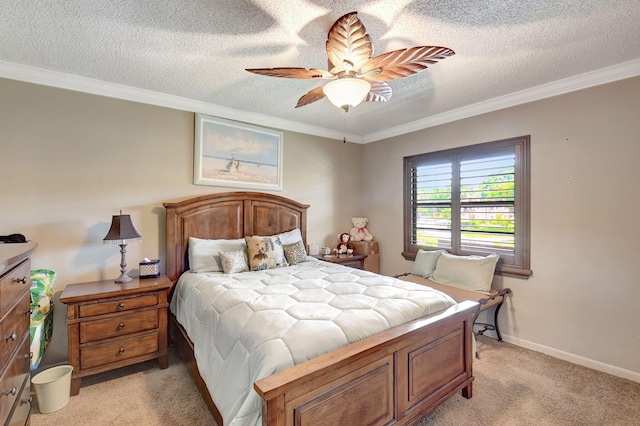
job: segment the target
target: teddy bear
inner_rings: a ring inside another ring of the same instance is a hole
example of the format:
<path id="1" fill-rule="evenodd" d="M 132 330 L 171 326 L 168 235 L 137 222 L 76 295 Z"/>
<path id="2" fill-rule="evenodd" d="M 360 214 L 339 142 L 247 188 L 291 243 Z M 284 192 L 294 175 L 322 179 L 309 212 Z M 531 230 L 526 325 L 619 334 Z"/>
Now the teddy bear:
<path id="1" fill-rule="evenodd" d="M 353 253 L 353 249 L 350 244 L 347 243 L 350 241 L 350 235 L 347 233 L 342 233 L 338 235 L 339 241 L 339 243 L 334 251 L 337 254 L 351 254 Z"/>
<path id="2" fill-rule="evenodd" d="M 352 217 L 351 220 L 353 227 L 350 231 L 351 241 L 373 241 L 373 235 L 365 228 L 369 220 L 365 217 Z"/>

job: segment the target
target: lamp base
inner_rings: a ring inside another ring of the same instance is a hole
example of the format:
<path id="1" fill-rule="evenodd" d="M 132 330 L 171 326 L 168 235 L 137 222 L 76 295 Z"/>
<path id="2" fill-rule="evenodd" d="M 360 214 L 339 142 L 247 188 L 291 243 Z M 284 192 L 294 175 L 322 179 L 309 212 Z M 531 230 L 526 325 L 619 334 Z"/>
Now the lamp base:
<path id="1" fill-rule="evenodd" d="M 114 281 L 117 283 L 126 283 L 132 281 L 132 278 L 126 274 L 122 274 Z"/>
<path id="2" fill-rule="evenodd" d="M 127 275 L 126 260 L 125 256 L 126 252 L 126 246 L 127 246 L 126 242 L 124 242 L 120 244 L 121 250 L 121 275 L 114 281 L 117 283 L 126 283 L 132 281 L 132 278 Z"/>

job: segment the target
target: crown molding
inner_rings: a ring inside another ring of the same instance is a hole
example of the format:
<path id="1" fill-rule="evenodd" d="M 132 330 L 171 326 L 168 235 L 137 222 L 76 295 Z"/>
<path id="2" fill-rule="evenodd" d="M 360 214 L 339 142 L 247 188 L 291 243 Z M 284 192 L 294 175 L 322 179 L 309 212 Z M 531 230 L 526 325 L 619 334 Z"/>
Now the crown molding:
<path id="1" fill-rule="evenodd" d="M 201 113 L 278 129 L 332 139 L 343 140 L 344 136 L 352 143 L 369 143 L 385 139 L 474 116 L 611 82 L 640 75 L 640 58 L 630 61 L 556 81 L 435 115 L 381 131 L 365 135 L 345 134 L 339 131 L 259 114 L 186 98 L 64 73 L 4 61 L 0 61 L 0 77 L 114 98 L 180 110 Z"/>
<path id="2" fill-rule="evenodd" d="M 473 104 L 460 108 L 431 116 L 382 131 L 368 134 L 363 137 L 363 143 L 373 142 L 463 119 L 555 96 L 640 75 L 640 59 L 630 61 L 574 76 L 556 81 Z"/>
<path id="3" fill-rule="evenodd" d="M 362 143 L 362 136 L 358 135 L 306 124 L 265 115 L 227 107 L 196 100 L 99 80 L 5 61 L 0 61 L 0 77 L 42 85 L 135 102 L 185 111 L 204 114 L 274 128 L 342 141 L 344 137 L 351 142 Z"/>

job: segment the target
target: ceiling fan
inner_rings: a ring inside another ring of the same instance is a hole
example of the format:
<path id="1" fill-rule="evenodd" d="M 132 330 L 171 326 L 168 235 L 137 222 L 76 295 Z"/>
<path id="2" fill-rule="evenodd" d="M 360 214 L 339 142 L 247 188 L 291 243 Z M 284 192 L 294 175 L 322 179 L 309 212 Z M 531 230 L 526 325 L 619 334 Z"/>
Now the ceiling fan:
<path id="1" fill-rule="evenodd" d="M 245 69 L 252 73 L 269 76 L 302 79 L 324 79 L 332 81 L 308 92 L 299 99 L 296 108 L 304 106 L 326 97 L 335 105 L 347 111 L 363 101 L 386 102 L 391 98 L 392 90 L 387 81 L 402 78 L 415 74 L 440 61 L 456 53 L 451 49 L 438 46 L 420 46 L 392 51 L 373 58 L 373 46 L 364 26 L 357 16 L 357 12 L 351 12 L 338 19 L 332 26 L 328 33 L 326 45 L 330 71 L 315 68 L 285 67 L 279 68 L 263 68 Z"/>

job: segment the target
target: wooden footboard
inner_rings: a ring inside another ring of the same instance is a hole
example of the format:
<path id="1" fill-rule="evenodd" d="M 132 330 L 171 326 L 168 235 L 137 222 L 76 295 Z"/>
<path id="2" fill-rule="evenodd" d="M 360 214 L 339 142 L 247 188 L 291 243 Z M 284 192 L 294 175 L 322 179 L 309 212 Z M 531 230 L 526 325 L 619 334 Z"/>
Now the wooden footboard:
<path id="1" fill-rule="evenodd" d="M 473 318 L 478 306 L 476 302 L 463 302 L 438 314 L 397 327 L 268 377 L 257 381 L 254 387 L 263 400 L 263 425 L 301 425 L 368 424 L 379 425 L 392 423 L 400 425 L 415 423 L 459 391 L 467 398 L 472 397 L 472 348 Z"/>
<path id="2" fill-rule="evenodd" d="M 382 425 L 391 423 L 402 425 L 415 423 L 459 391 L 467 398 L 472 397 L 472 345 L 473 319 L 479 304 L 467 301 L 431 316 L 402 325 L 257 381 L 253 386 L 263 400 L 263 424 L 271 426 L 358 424 Z M 184 330 L 171 316 L 170 335 L 208 407 L 219 425 L 223 426 L 222 417 L 210 396 L 193 357 L 193 347 Z"/>

